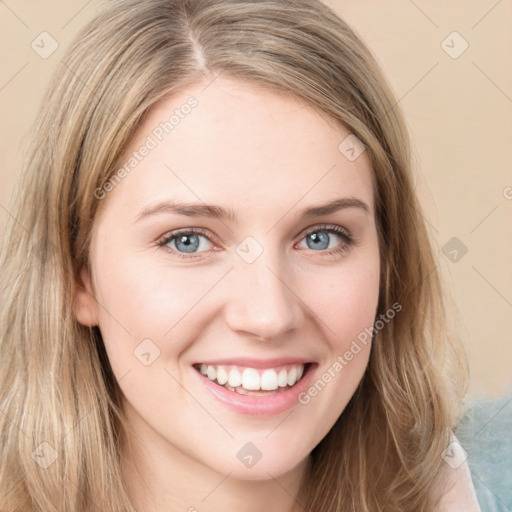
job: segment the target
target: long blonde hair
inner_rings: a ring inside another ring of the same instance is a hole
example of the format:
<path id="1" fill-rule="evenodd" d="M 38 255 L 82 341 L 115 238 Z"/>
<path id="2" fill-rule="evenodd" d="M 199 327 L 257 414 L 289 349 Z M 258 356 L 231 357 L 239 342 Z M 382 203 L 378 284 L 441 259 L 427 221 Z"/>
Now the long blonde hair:
<path id="1" fill-rule="evenodd" d="M 372 165 L 382 269 L 378 316 L 399 302 L 403 309 L 374 335 L 369 364 L 359 387 L 333 428 L 312 452 L 310 471 L 304 475 L 298 500 L 307 511 L 410 512 L 430 511 L 434 505 L 429 491 L 443 461 L 441 455 L 462 412 L 462 400 L 467 387 L 467 362 L 459 341 L 450 334 L 437 264 L 412 183 L 410 144 L 400 109 L 373 56 L 352 30 L 332 10 L 318 0 L 126 0 L 108 2 L 76 37 L 48 88 L 36 120 L 13 201 L 1 256 L 0 464 L 0 509 L 8 511 L 133 511 L 121 478 L 120 434 L 125 427 L 120 402 L 120 390 L 109 365 L 98 328 L 86 328 L 75 321 L 73 303 L 80 270 L 88 261 L 91 230 L 100 204 L 95 193 L 120 167 L 122 156 L 145 113 L 164 96 L 219 74 L 286 93 L 311 105 L 354 133 L 365 145 Z"/>

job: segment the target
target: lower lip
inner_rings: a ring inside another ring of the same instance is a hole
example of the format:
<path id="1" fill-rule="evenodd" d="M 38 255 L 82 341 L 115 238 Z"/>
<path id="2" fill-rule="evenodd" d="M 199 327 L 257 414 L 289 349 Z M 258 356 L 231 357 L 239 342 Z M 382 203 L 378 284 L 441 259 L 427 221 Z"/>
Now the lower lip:
<path id="1" fill-rule="evenodd" d="M 224 387 L 217 384 L 210 380 L 195 369 L 192 369 L 197 375 L 208 390 L 220 401 L 232 410 L 238 413 L 253 416 L 272 416 L 282 413 L 299 404 L 298 395 L 307 389 L 311 380 L 315 365 L 310 364 L 301 379 L 293 387 L 275 394 L 258 396 L 243 395 L 234 391 L 230 391 Z"/>

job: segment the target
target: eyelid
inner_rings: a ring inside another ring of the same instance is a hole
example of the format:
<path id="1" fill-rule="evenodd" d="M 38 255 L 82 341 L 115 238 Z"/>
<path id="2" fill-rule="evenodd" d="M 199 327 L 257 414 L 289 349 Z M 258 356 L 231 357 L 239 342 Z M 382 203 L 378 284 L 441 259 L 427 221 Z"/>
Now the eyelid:
<path id="1" fill-rule="evenodd" d="M 355 241 L 351 232 L 347 229 L 341 226 L 334 224 L 325 224 L 319 223 L 321 224 L 315 224 L 310 227 L 303 230 L 298 237 L 299 241 L 306 236 L 316 231 L 327 230 L 332 230 L 338 232 L 339 236 L 344 235 L 351 241 Z"/>
<path id="2" fill-rule="evenodd" d="M 215 243 L 212 239 L 216 238 L 214 234 L 208 230 L 204 228 L 194 227 L 188 228 L 182 228 L 170 231 L 161 236 L 155 241 L 157 244 L 164 243 L 169 240 L 176 238 L 182 234 L 196 234 L 201 235 L 207 238 L 210 242 Z"/>

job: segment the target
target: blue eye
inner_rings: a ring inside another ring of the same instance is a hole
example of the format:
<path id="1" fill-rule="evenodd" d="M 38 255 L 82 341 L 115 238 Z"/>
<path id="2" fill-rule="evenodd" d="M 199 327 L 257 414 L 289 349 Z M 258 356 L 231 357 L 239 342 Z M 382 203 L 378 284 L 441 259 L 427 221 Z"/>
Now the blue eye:
<path id="1" fill-rule="evenodd" d="M 329 246 L 332 239 L 332 235 L 342 239 L 341 248 L 336 246 L 334 251 L 330 251 L 331 254 L 345 250 L 349 247 L 354 244 L 354 239 L 347 231 L 337 226 L 329 226 L 325 227 L 317 227 L 305 234 L 304 238 L 306 241 L 307 247 L 316 251 L 320 250 L 322 251 L 333 248 Z"/>
<path id="2" fill-rule="evenodd" d="M 169 252 L 174 256 L 185 259 L 191 259 L 199 257 L 196 253 L 208 252 L 208 244 L 212 245 L 208 231 L 201 228 L 190 228 L 172 232 L 164 236 L 157 244 Z M 333 255 L 339 253 L 345 253 L 352 246 L 356 244 L 356 242 L 350 233 L 341 227 L 333 225 L 317 226 L 302 235 L 301 241 L 306 240 L 306 246 L 314 252 L 318 252 L 324 255 Z M 333 238 L 333 234 L 342 241 L 333 247 L 331 244 Z M 206 239 L 206 243 L 201 241 Z"/>
<path id="3" fill-rule="evenodd" d="M 201 239 L 206 239 L 211 245 L 211 242 L 203 229 L 193 228 L 193 229 L 181 230 L 171 233 L 163 238 L 158 244 L 158 245 L 170 250 L 179 257 L 184 258 L 189 258 L 194 256 L 187 256 L 184 254 L 195 254 L 195 252 L 205 252 L 203 251 L 196 251 L 200 248 L 204 248 L 205 243 L 201 243 Z"/>

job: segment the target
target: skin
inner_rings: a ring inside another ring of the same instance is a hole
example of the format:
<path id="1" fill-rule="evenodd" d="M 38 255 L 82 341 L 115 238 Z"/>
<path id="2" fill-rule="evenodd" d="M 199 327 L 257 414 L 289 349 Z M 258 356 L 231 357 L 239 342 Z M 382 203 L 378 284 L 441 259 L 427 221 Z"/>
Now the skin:
<path id="1" fill-rule="evenodd" d="M 350 133 L 299 100 L 249 84 L 218 77 L 205 89 L 206 84 L 196 85 L 159 101 L 140 125 L 126 156 L 141 147 L 149 134 L 192 95 L 199 103 L 103 200 L 94 227 L 90 253 L 92 276 L 84 269 L 76 303 L 76 319 L 84 325 L 99 325 L 112 368 L 125 398 L 123 405 L 132 431 L 124 441 L 122 469 L 137 511 L 291 511 L 310 452 L 330 430 L 355 391 L 367 366 L 371 343 L 362 348 L 316 397 L 283 413 L 265 417 L 242 414 L 229 409 L 202 386 L 193 362 L 234 357 L 276 358 L 284 356 L 301 357 L 317 363 L 312 381 L 318 380 L 349 347 L 358 334 L 373 325 L 377 308 L 380 266 L 370 163 L 364 151 L 354 162 L 347 159 L 337 146 Z M 185 216 L 167 212 L 136 220 L 143 208 L 170 199 L 214 204 L 235 210 L 236 220 Z M 155 242 L 173 230 L 203 227 L 209 234 L 190 260 L 179 259 L 175 241 L 162 248 Z M 360 199 L 369 209 L 351 207 L 310 219 L 299 219 L 299 210 L 343 197 Z M 348 246 L 337 234 L 329 234 L 329 249 L 308 248 L 306 232 L 322 232 L 322 224 L 339 226 L 355 237 L 356 245 Z M 253 237 L 264 251 L 249 265 L 235 250 L 246 237 Z M 133 352 L 147 338 L 161 351 L 158 357 L 146 367 Z M 261 451 L 263 457 L 249 469 L 235 455 L 249 441 Z M 342 247 L 338 254 L 326 254 Z"/>
<path id="2" fill-rule="evenodd" d="M 466 459 L 462 464 L 458 465 L 458 461 L 452 468 L 448 463 L 442 465 L 438 476 L 431 491 L 432 496 L 436 499 L 440 499 L 435 512 L 481 512 L 471 477 L 471 473 Z"/>

